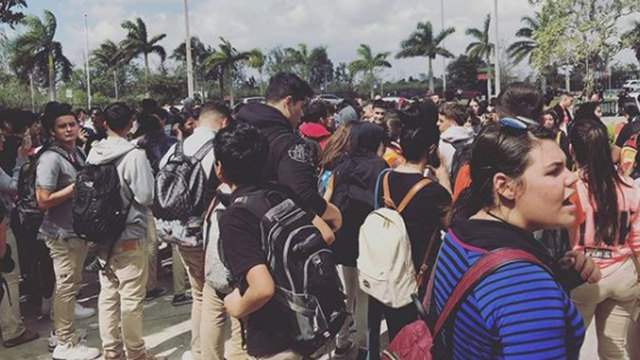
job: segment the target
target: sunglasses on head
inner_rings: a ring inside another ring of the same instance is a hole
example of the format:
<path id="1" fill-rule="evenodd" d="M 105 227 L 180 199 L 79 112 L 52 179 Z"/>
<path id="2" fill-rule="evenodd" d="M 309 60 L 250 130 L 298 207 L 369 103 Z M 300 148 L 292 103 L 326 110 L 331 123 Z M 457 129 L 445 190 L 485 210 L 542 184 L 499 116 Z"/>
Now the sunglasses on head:
<path id="1" fill-rule="evenodd" d="M 501 127 L 521 132 L 529 131 L 533 127 L 537 127 L 540 125 L 530 119 L 523 117 L 504 117 L 499 120 L 498 123 Z"/>

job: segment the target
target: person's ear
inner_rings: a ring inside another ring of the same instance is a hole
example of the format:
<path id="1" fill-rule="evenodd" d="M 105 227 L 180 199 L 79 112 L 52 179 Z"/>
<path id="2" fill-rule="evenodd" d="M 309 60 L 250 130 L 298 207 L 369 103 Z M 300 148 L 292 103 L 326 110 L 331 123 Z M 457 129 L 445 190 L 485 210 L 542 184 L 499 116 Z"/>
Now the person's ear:
<path id="1" fill-rule="evenodd" d="M 493 180 L 493 184 L 494 190 L 500 198 L 509 201 L 514 201 L 517 195 L 517 185 L 515 181 L 503 173 L 499 172 L 494 175 Z"/>
<path id="2" fill-rule="evenodd" d="M 215 174 L 222 183 L 226 183 L 226 181 L 224 177 L 224 171 L 220 161 L 216 161 L 214 165 L 214 168 Z"/>
<path id="3" fill-rule="evenodd" d="M 225 127 L 229 126 L 229 118 L 225 116 L 223 118 L 222 116 L 221 124 L 221 128 L 227 128 Z"/>

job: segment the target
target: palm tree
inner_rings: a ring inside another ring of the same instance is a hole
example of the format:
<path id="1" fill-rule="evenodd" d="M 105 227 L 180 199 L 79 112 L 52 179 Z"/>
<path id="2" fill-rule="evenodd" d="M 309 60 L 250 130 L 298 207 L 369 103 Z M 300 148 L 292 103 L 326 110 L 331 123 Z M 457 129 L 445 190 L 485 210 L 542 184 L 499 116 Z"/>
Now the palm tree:
<path id="1" fill-rule="evenodd" d="M 219 82 L 221 96 L 224 97 L 224 84 L 225 80 L 229 81 L 231 104 L 232 108 L 234 104 L 233 81 L 233 77 L 238 70 L 242 62 L 249 60 L 254 54 L 255 56 L 254 50 L 241 52 L 232 46 L 230 42 L 222 37 L 220 38 L 219 50 L 214 52 L 205 60 L 203 65 L 207 72 L 214 75 Z"/>
<path id="2" fill-rule="evenodd" d="M 191 37 L 191 48 L 194 73 L 194 88 L 197 88 L 197 84 L 203 77 L 202 65 L 205 59 L 215 51 L 210 46 L 203 44 L 199 38 L 194 36 L 195 37 Z M 170 57 L 179 62 L 184 62 L 186 65 L 186 42 L 182 42 L 174 50 Z"/>
<path id="3" fill-rule="evenodd" d="M 438 56 L 449 58 L 455 57 L 452 53 L 440 45 L 447 37 L 455 32 L 455 28 L 451 27 L 443 30 L 434 37 L 433 27 L 430 21 L 425 22 L 419 22 L 417 26 L 417 30 L 411 34 L 409 38 L 401 42 L 401 50 L 396 56 L 396 58 L 421 57 L 428 57 L 428 67 L 429 87 L 430 91 L 434 91 L 434 81 L 432 65 L 433 60 Z"/>
<path id="4" fill-rule="evenodd" d="M 385 52 L 374 54 L 369 46 L 365 44 L 361 44 L 357 51 L 359 58 L 349 64 L 349 70 L 353 76 L 360 72 L 364 73 L 365 78 L 368 78 L 370 86 L 370 98 L 373 99 L 374 95 L 374 89 L 376 70 L 380 68 L 390 68 L 391 64 L 386 60 L 390 56 L 390 52 Z"/>
<path id="5" fill-rule="evenodd" d="M 521 63 L 524 59 L 529 58 L 529 64 L 532 60 L 531 56 L 538 45 L 534 38 L 534 34 L 540 29 L 541 19 L 542 14 L 536 12 L 535 17 L 525 16 L 521 18 L 521 21 L 524 25 L 516 32 L 515 36 L 521 39 L 511 44 L 507 50 L 507 52 L 513 60 L 515 64 Z"/>
<path id="6" fill-rule="evenodd" d="M 266 61 L 266 57 L 262 51 L 258 49 L 251 50 L 251 56 L 248 58 L 247 63 L 248 66 L 258 71 L 259 76 L 260 80 L 260 86 L 262 91 L 263 81 L 263 72 Z"/>
<path id="7" fill-rule="evenodd" d="M 301 76 L 305 81 L 309 81 L 310 71 L 310 53 L 306 44 L 300 43 L 297 48 L 287 48 L 284 50 L 286 55 L 286 61 L 290 63 L 292 66 L 296 66 L 299 68 L 299 72 Z"/>
<path id="8" fill-rule="evenodd" d="M 474 58 L 484 59 L 488 63 L 487 80 L 487 99 L 490 99 L 492 86 L 491 85 L 491 57 L 495 50 L 495 46 L 494 43 L 490 42 L 490 31 L 491 15 L 487 14 L 485 20 L 483 29 L 471 28 L 466 30 L 466 34 L 474 38 L 475 41 L 468 45 L 466 51 L 467 55 Z"/>
<path id="9" fill-rule="evenodd" d="M 640 63 L 640 21 L 636 20 L 632 29 L 627 32 L 623 34 L 623 38 L 630 48 L 634 50 L 636 58 Z"/>
<path id="10" fill-rule="evenodd" d="M 157 43 L 166 37 L 166 34 L 159 34 L 149 39 L 146 25 L 141 18 L 137 18 L 135 22 L 130 21 L 126 21 L 121 24 L 122 28 L 128 31 L 126 38 L 122 41 L 121 46 L 126 63 L 141 55 L 144 55 L 145 75 L 145 86 L 148 93 L 149 83 L 149 62 L 148 58 L 149 54 L 156 54 L 160 57 L 162 62 L 164 62 L 166 55 L 165 49 Z"/>
<path id="11" fill-rule="evenodd" d="M 107 40 L 101 44 L 99 48 L 94 50 L 92 54 L 93 61 L 100 63 L 105 68 L 113 73 L 115 101 L 117 101 L 119 97 L 118 86 L 118 67 L 121 66 L 123 59 L 123 54 L 119 46 L 110 40 Z"/>
<path id="12" fill-rule="evenodd" d="M 72 64 L 63 53 L 61 42 L 54 41 L 57 26 L 57 22 L 53 13 L 45 9 L 42 19 L 34 16 L 28 16 L 23 20 L 27 27 L 27 31 L 16 38 L 10 45 L 12 55 L 10 61 L 10 65 L 19 77 L 26 80 L 30 75 L 34 75 L 46 86 L 48 86 L 49 97 L 52 101 L 56 99 L 56 73 L 60 74 L 63 80 L 68 80 L 72 72 Z"/>

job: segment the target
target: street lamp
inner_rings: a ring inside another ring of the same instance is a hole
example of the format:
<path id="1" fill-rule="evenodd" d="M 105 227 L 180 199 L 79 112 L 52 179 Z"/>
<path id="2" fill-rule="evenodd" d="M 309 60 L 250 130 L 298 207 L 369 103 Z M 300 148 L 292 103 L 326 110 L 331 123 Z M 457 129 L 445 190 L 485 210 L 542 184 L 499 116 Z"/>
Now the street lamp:
<path id="1" fill-rule="evenodd" d="M 85 68 L 86 72 L 87 90 L 87 104 L 89 110 L 92 105 L 91 82 L 90 76 L 89 59 L 89 44 L 88 27 L 87 14 L 84 14 L 85 36 Z"/>
<path id="2" fill-rule="evenodd" d="M 186 29 L 186 34 L 185 47 L 186 55 L 187 77 L 188 93 L 188 97 L 193 99 L 194 95 L 193 72 L 192 60 L 191 45 L 191 39 L 189 25 L 188 0 L 184 0 L 185 25 Z"/>
<path id="3" fill-rule="evenodd" d="M 499 28 L 498 5 L 498 0 L 494 0 L 495 24 L 495 49 L 494 53 L 495 57 L 495 95 L 498 96 L 501 91 L 501 73 L 499 59 L 500 48 L 499 39 Z"/>
<path id="4" fill-rule="evenodd" d="M 443 55 L 442 59 L 443 69 L 443 96 L 445 95 L 447 88 L 447 80 L 446 63 L 446 59 Z M 445 29 L 444 15 L 445 11 L 444 4 L 444 0 L 441 0 L 441 27 L 443 32 Z M 443 42 L 442 47 L 444 47 L 444 39 Z"/>

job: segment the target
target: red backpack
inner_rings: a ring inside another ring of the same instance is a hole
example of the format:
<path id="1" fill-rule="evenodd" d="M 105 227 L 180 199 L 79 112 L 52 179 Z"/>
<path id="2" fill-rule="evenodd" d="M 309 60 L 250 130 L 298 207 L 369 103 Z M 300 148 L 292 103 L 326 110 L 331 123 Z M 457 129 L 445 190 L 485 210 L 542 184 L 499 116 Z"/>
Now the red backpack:
<path id="1" fill-rule="evenodd" d="M 503 248 L 485 254 L 465 273 L 452 292 L 436 322 L 432 333 L 427 324 L 427 314 L 425 309 L 429 309 L 433 288 L 435 270 L 431 275 L 423 302 L 418 304 L 420 319 L 404 327 L 396 336 L 382 355 L 382 360 L 430 360 L 434 358 L 431 352 L 434 341 L 449 317 L 474 286 L 485 277 L 499 268 L 510 263 L 521 261 L 537 264 L 547 268 L 536 257 L 522 250 Z"/>

